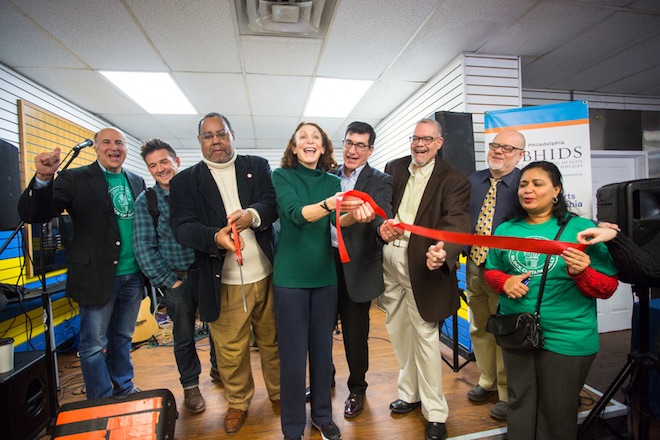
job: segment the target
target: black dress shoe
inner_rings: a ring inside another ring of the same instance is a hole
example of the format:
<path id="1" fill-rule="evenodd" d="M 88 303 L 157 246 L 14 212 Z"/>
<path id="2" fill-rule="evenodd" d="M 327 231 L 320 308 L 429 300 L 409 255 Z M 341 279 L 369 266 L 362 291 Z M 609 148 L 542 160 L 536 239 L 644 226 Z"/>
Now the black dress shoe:
<path id="1" fill-rule="evenodd" d="M 447 439 L 447 432 L 444 423 L 434 422 L 428 422 L 426 430 L 426 440 L 443 440 Z"/>
<path id="2" fill-rule="evenodd" d="M 417 402 L 409 403 L 404 401 L 400 399 L 398 399 L 391 403 L 389 407 L 392 412 L 399 414 L 404 414 L 408 413 L 412 411 L 421 405 L 421 402 Z"/>
<path id="3" fill-rule="evenodd" d="M 364 409 L 364 405 L 365 393 L 351 393 L 345 402 L 344 417 L 349 419 L 357 417 Z"/>

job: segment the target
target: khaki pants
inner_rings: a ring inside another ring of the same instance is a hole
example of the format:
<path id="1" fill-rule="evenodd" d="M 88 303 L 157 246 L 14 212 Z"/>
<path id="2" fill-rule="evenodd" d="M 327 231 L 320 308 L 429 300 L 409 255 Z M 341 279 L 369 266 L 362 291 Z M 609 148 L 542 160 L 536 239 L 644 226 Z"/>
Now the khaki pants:
<path id="1" fill-rule="evenodd" d="M 247 314 L 244 309 L 240 285 L 222 285 L 221 294 L 221 308 L 219 319 L 208 324 L 215 344 L 218 367 L 224 387 L 225 395 L 229 407 L 247 411 L 254 393 L 254 384 L 250 362 L 250 328 L 252 327 L 260 355 L 263 375 L 269 398 L 274 401 L 280 398 L 280 370 L 273 302 L 272 275 L 260 281 L 244 286 L 247 302 Z"/>
<path id="2" fill-rule="evenodd" d="M 393 349 L 400 366 L 398 381 L 398 398 L 410 403 L 421 401 L 423 415 L 427 421 L 445 423 L 448 416 L 448 405 L 442 390 L 441 359 L 438 322 L 426 322 L 419 313 L 410 283 L 406 248 L 387 245 L 384 249 L 384 272 L 385 290 L 379 299 L 379 304 L 387 311 L 386 327 L 392 343 Z"/>
<path id="3" fill-rule="evenodd" d="M 467 301 L 469 308 L 470 334 L 477 365 L 481 371 L 478 383 L 483 389 L 490 391 L 497 389 L 500 401 L 507 402 L 508 398 L 506 377 L 501 349 L 495 341 L 494 335 L 485 331 L 486 324 L 490 315 L 495 314 L 499 300 L 499 294 L 488 285 L 484 278 L 484 267 L 477 267 L 469 257 L 466 268 L 466 287 Z"/>

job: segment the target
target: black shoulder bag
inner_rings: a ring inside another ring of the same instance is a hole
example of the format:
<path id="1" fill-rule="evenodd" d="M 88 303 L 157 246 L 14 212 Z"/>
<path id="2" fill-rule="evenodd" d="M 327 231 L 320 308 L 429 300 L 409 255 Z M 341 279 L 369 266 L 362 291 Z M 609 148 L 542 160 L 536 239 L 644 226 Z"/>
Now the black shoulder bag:
<path id="1" fill-rule="evenodd" d="M 488 319 L 486 327 L 486 331 L 494 334 L 497 344 L 505 349 L 512 350 L 531 350 L 544 347 L 544 339 L 542 330 L 540 326 L 540 307 L 550 260 L 550 256 L 547 256 L 543 270 L 535 312 L 533 314 L 528 312 L 513 314 L 499 314 L 499 305 L 498 308 L 498 314 L 492 315 Z M 570 220 L 570 217 L 560 228 L 554 240 L 559 239 L 563 231 Z"/>

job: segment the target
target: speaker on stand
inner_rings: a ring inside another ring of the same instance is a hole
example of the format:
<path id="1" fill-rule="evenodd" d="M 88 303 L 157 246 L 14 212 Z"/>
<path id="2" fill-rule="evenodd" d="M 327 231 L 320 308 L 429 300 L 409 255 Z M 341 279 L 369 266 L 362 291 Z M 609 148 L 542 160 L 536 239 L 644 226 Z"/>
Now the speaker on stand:
<path id="1" fill-rule="evenodd" d="M 440 150 L 440 156 L 451 165 L 461 170 L 467 175 L 475 172 L 474 131 L 473 132 L 472 114 L 459 112 L 440 111 L 434 113 L 433 118 L 441 124 L 444 141 L 443 145 Z"/>
<path id="2" fill-rule="evenodd" d="M 12 230 L 20 224 L 20 219 L 17 208 L 19 199 L 21 192 L 19 171 L 18 148 L 4 140 L 0 139 L 0 189 L 0 213 L 0 230 Z"/>
<path id="3" fill-rule="evenodd" d="M 14 353 L 14 369 L 6 373 L 0 374 L 0 427 L 0 440 L 18 440 L 33 439 L 37 437 L 55 415 L 51 410 L 50 394 L 48 388 L 48 370 L 44 351 L 31 351 Z"/>

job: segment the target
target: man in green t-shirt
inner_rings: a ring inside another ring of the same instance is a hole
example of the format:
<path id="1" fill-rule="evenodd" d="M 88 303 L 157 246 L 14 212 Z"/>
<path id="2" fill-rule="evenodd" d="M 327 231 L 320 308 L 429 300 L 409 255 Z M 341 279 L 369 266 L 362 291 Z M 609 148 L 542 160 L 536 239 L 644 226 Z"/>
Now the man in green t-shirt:
<path id="1" fill-rule="evenodd" d="M 132 394 L 139 391 L 133 384 L 133 367 L 130 357 L 131 341 L 144 291 L 144 277 L 140 271 L 133 252 L 132 241 L 134 200 L 145 188 L 144 179 L 122 167 L 127 155 L 126 139 L 122 132 L 114 128 L 103 128 L 93 137 L 97 160 L 89 165 L 61 172 L 56 180 L 54 177 L 60 165 L 60 148 L 35 156 L 36 174 L 19 200 L 19 215 L 27 223 L 41 223 L 49 221 L 66 210 L 73 220 L 74 234 L 68 254 L 68 266 L 66 294 L 78 303 L 80 319 L 79 354 L 88 399 Z"/>

